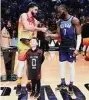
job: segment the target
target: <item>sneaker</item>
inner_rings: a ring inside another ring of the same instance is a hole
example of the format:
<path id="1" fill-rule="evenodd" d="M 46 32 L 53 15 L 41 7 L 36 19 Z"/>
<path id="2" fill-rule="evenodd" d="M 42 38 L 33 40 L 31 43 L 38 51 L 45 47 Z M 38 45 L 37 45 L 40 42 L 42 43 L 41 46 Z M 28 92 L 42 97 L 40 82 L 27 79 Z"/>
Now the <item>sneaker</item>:
<path id="1" fill-rule="evenodd" d="M 67 89 L 67 85 L 65 84 L 61 84 L 57 85 L 57 88 L 55 89 L 59 90 L 63 90 Z"/>
<path id="2" fill-rule="evenodd" d="M 21 85 L 17 85 L 16 92 L 17 95 L 20 95 L 21 93 Z"/>
<path id="3" fill-rule="evenodd" d="M 26 85 L 27 91 L 30 92 L 31 92 L 31 84 L 30 83 Z"/>
<path id="4" fill-rule="evenodd" d="M 31 92 L 30 97 L 32 97 L 36 94 L 35 93 L 33 90 L 32 93 Z"/>
<path id="5" fill-rule="evenodd" d="M 68 85 L 70 86 L 69 87 L 68 91 L 69 95 L 73 95 L 74 91 L 73 90 L 73 86 Z"/>
<path id="6" fill-rule="evenodd" d="M 35 97 L 37 98 L 39 96 L 39 92 L 36 92 L 34 96 Z"/>

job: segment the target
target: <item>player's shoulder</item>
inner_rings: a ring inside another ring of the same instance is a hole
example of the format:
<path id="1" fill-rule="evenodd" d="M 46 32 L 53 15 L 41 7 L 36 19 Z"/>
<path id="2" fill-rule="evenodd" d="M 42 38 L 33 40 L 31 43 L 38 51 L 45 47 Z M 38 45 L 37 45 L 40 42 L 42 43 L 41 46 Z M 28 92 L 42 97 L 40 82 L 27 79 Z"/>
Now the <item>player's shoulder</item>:
<path id="1" fill-rule="evenodd" d="M 27 17 L 27 13 L 23 13 L 19 16 L 22 17 Z"/>
<path id="2" fill-rule="evenodd" d="M 73 16 L 72 21 L 74 23 L 80 22 L 79 21 L 79 19 L 77 17 Z"/>
<path id="3" fill-rule="evenodd" d="M 72 17 L 72 21 L 71 21 L 73 25 L 79 25 L 80 23 L 80 21 L 77 17 L 73 16 Z"/>

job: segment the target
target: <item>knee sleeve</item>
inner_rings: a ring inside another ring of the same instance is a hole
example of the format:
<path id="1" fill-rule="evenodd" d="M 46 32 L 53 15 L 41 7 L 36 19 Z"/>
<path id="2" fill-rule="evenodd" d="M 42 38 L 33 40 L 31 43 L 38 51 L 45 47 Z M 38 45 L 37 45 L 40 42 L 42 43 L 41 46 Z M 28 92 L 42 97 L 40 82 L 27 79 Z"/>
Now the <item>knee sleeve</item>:
<path id="1" fill-rule="evenodd" d="M 60 62 L 60 70 L 61 78 L 65 78 L 65 71 L 66 61 L 62 62 Z"/>
<path id="2" fill-rule="evenodd" d="M 19 61 L 18 72 L 18 77 L 22 77 L 24 69 L 25 61 Z"/>
<path id="3" fill-rule="evenodd" d="M 73 82 L 74 82 L 75 71 L 74 62 L 72 64 L 70 61 L 69 65 L 70 63 L 70 81 Z"/>

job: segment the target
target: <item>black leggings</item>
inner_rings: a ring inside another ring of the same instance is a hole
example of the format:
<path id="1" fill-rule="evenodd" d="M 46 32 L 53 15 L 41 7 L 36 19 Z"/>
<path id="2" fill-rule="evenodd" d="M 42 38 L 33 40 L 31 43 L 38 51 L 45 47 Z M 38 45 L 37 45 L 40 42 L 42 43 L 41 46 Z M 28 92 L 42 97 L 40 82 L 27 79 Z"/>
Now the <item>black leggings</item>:
<path id="1" fill-rule="evenodd" d="M 32 84 L 32 91 L 34 91 L 34 93 L 36 89 L 36 92 L 41 92 L 40 91 L 40 85 L 41 87 L 40 79 L 36 80 L 38 79 L 33 79 L 31 80 Z"/>

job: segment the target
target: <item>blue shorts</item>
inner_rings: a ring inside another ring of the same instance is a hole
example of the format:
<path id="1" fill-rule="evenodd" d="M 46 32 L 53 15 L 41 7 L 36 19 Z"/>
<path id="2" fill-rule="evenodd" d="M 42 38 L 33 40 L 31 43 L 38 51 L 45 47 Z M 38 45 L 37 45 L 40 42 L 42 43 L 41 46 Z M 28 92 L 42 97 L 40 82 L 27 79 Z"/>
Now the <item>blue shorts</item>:
<path id="1" fill-rule="evenodd" d="M 72 62 L 76 60 L 76 57 L 73 56 L 73 52 L 60 51 L 59 54 L 59 60 L 60 62 L 67 61 Z"/>

